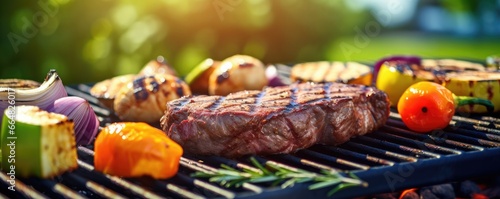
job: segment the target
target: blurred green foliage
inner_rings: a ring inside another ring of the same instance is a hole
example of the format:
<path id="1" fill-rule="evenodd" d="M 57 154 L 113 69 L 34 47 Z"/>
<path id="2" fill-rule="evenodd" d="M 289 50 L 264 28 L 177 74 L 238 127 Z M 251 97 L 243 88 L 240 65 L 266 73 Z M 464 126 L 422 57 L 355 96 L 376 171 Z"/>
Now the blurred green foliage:
<path id="1" fill-rule="evenodd" d="M 265 63 L 291 63 L 321 60 L 366 60 L 373 61 L 388 54 L 421 54 L 427 56 L 464 56 L 481 59 L 495 50 L 499 40 L 479 42 L 482 51 L 473 53 L 471 51 L 479 46 L 476 40 L 465 41 L 451 38 L 430 40 L 424 35 L 393 38 L 389 33 L 392 29 L 380 27 L 380 35 L 369 38 L 369 45 L 362 48 L 356 47 L 356 52 L 346 57 L 345 49 L 341 49 L 342 44 L 352 45 L 357 37 L 355 27 L 365 28 L 366 24 L 374 20 L 370 13 L 365 11 L 348 9 L 343 1 L 319 0 L 279 0 L 274 1 L 256 0 L 91 0 L 84 1 L 64 0 L 39 0 L 37 1 L 5 1 L 0 8 L 1 35 L 0 46 L 0 78 L 23 78 L 41 81 L 48 69 L 56 69 L 66 84 L 94 82 L 117 75 L 137 72 L 150 60 L 162 55 L 182 75 L 187 74 L 191 68 L 206 58 L 221 60 L 235 54 L 247 54 L 260 59 Z M 443 45 L 435 46 L 441 41 Z"/>
<path id="2" fill-rule="evenodd" d="M 2 37 L 0 51 L 1 77 L 14 77 L 40 80 L 50 68 L 55 68 L 67 83 L 93 82 L 116 75 L 128 73 L 136 73 L 148 61 L 162 55 L 183 75 L 205 58 L 222 59 L 235 54 L 246 54 L 254 56 L 268 63 L 277 62 L 292 62 L 324 59 L 328 44 L 332 42 L 340 35 L 349 33 L 353 24 L 360 23 L 369 15 L 365 13 L 356 14 L 346 9 L 341 1 L 316 0 L 308 1 L 296 0 L 276 1 L 254 0 L 161 0 L 145 0 L 141 1 L 123 0 L 95 0 L 83 1 L 61 0 L 41 0 L 39 1 L 12 1 L 4 2 L 1 9 Z M 27 36 L 22 33 L 32 23 L 37 32 Z M 15 33 L 20 39 L 9 37 L 9 33 Z M 45 10 L 40 4 L 47 4 L 50 9 Z"/>

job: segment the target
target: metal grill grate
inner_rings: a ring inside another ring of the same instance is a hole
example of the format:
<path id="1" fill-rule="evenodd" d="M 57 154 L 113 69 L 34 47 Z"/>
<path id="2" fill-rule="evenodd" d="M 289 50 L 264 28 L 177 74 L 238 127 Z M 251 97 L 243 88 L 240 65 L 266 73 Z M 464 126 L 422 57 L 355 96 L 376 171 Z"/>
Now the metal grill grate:
<path id="1" fill-rule="evenodd" d="M 488 115 L 456 115 L 449 127 L 441 131 L 428 135 L 414 133 L 406 129 L 398 114 L 393 111 L 386 125 L 373 133 L 355 138 L 339 147 L 318 145 L 293 154 L 265 156 L 254 156 L 259 162 L 269 161 L 314 172 L 324 169 L 335 169 L 342 172 L 351 171 L 370 185 L 366 188 L 360 187 L 345 190 L 337 193 L 336 197 L 347 198 L 385 192 L 391 192 L 413 187 L 436 184 L 487 175 L 500 175 L 500 117 Z M 53 179 L 16 179 L 16 192 L 7 190 L 9 177 L 4 173 L 0 173 L 0 198 L 167 198 L 318 198 L 325 197 L 328 189 L 309 191 L 306 184 L 297 184 L 290 188 L 284 189 L 266 184 L 245 184 L 239 188 L 225 188 L 204 179 L 191 178 L 190 174 L 196 171 L 215 170 L 224 164 L 237 168 L 250 167 L 248 158 L 234 159 L 212 156 L 199 156 L 186 154 L 181 158 L 179 173 L 173 178 L 166 180 L 156 180 L 145 177 L 141 178 L 124 179 L 104 174 L 93 170 L 93 146 L 78 146 L 79 168 L 72 172 L 66 173 Z M 98 115 L 102 125 L 118 120 L 110 110 L 100 107 L 97 100 L 88 94 L 90 86 L 83 84 L 67 88 L 68 94 L 83 97 L 89 101 Z M 287 72 L 281 68 L 281 72 Z"/>

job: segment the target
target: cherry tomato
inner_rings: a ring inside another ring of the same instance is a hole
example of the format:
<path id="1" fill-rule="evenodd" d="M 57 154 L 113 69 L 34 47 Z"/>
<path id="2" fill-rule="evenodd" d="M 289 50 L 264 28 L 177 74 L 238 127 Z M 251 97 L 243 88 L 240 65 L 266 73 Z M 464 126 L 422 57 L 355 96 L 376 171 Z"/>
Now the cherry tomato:
<path id="1" fill-rule="evenodd" d="M 399 100 L 397 107 L 403 121 L 409 129 L 422 133 L 432 131 L 432 130 L 445 128 L 451 120 L 455 112 L 455 102 L 453 93 L 441 85 L 431 82 L 418 82 L 407 88 Z"/>

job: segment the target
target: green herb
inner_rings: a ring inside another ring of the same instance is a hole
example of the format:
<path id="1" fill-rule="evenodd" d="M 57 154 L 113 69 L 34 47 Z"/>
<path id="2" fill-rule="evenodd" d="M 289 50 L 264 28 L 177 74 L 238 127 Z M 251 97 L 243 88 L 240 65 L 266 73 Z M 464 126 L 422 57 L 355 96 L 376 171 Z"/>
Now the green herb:
<path id="1" fill-rule="evenodd" d="M 242 171 L 223 164 L 221 166 L 222 168 L 215 171 L 198 171 L 191 175 L 194 177 L 209 178 L 209 181 L 218 183 L 223 186 L 228 187 L 239 187 L 246 183 L 262 183 L 266 182 L 270 183 L 274 186 L 281 184 L 282 188 L 292 187 L 295 183 L 316 182 L 309 186 L 310 191 L 327 187 L 333 187 L 328 193 L 328 197 L 339 191 L 354 186 L 367 186 L 367 183 L 362 181 L 350 172 L 348 178 L 333 170 L 322 170 L 320 174 L 298 169 L 287 167 L 287 166 L 272 162 L 266 162 L 265 166 L 261 165 L 253 156 L 249 159 L 257 169 L 247 168 L 242 168 Z"/>

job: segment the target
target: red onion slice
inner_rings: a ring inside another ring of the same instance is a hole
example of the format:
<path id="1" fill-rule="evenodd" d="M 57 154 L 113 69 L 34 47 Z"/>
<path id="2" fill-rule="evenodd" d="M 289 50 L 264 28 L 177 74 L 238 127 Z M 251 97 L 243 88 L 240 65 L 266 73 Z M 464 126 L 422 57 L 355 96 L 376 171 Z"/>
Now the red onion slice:
<path id="1" fill-rule="evenodd" d="M 84 99 L 79 97 L 71 96 L 57 99 L 53 104 L 53 105 L 47 108 L 47 111 L 52 112 L 59 113 L 65 115 L 74 122 L 74 127 L 76 143 L 79 145 L 86 145 L 91 144 L 97 133 L 99 126 L 99 121 L 95 113 L 89 103 Z"/>

